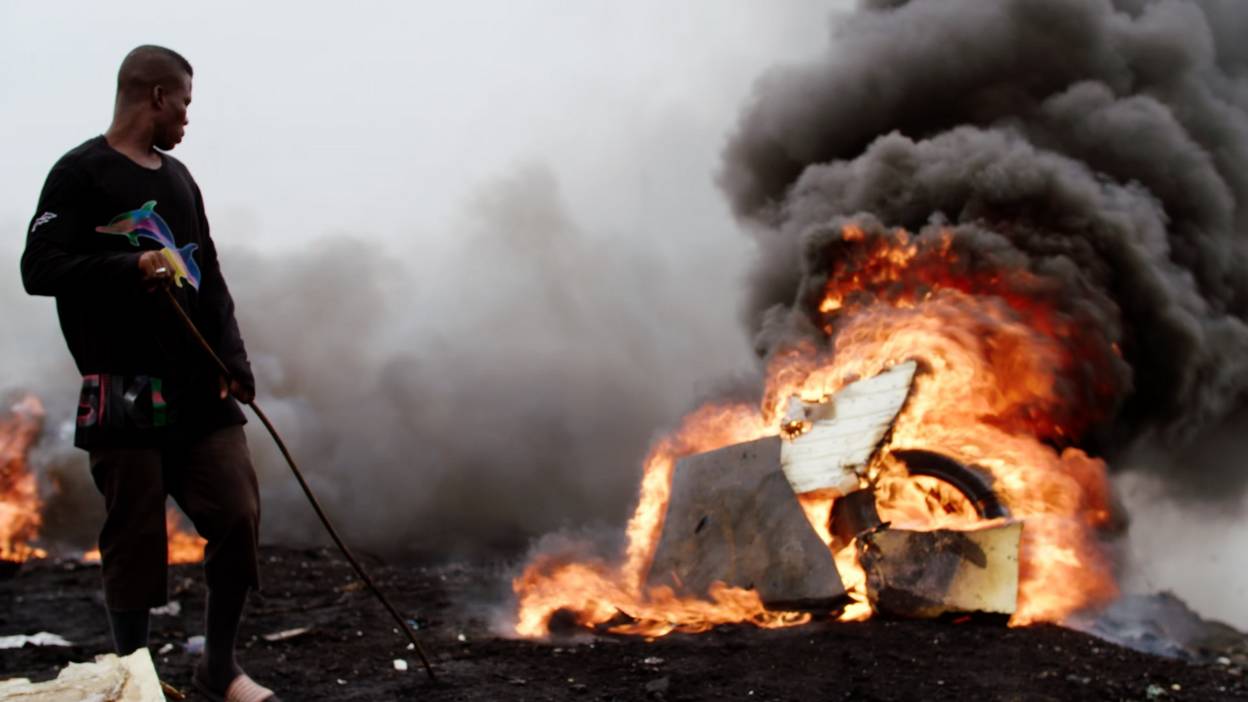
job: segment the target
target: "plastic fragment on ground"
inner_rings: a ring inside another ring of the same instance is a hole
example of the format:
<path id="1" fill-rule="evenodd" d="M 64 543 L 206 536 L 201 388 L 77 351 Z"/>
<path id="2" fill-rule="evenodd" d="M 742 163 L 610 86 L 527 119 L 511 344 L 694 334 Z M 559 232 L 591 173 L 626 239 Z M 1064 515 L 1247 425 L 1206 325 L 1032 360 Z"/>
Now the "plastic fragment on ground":
<path id="1" fill-rule="evenodd" d="M 263 639 L 268 642 L 276 642 L 288 640 L 302 635 L 311 631 L 311 627 L 297 627 L 262 635 Z"/>
<path id="2" fill-rule="evenodd" d="M 72 646 L 71 642 L 58 635 L 44 631 L 31 635 L 17 635 L 0 637 L 0 649 L 20 648 L 27 645 L 40 646 Z"/>
<path id="3" fill-rule="evenodd" d="M 0 699 L 10 702 L 164 702 L 165 698 L 149 652 L 146 648 L 141 648 L 124 658 L 111 654 L 99 656 L 91 663 L 71 663 L 61 671 L 56 679 L 39 683 L 32 683 L 25 678 L 0 681 Z"/>

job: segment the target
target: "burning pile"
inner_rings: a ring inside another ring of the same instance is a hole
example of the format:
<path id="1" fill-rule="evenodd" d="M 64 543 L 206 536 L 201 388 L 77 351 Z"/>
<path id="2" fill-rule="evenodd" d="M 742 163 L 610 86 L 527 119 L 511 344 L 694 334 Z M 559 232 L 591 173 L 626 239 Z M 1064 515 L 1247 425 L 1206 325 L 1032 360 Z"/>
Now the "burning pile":
<path id="1" fill-rule="evenodd" d="M 1096 536 L 1112 519 L 1105 456 L 1146 432 L 1178 439 L 1233 409 L 1248 387 L 1248 251 L 1238 234 L 1248 223 L 1248 95 L 1236 88 L 1248 65 L 1237 38 L 1248 26 L 1248 11 L 1233 4 L 1131 0 L 952 0 L 945 2 L 865 2 L 863 11 L 845 20 L 823 61 L 767 75 L 726 152 L 721 184 L 761 247 L 747 312 L 765 371 L 756 404 L 710 404 L 693 413 L 649 455 L 623 563 L 540 555 L 516 581 L 520 635 L 543 635 L 553 621 L 655 636 L 743 620 L 770 627 L 804 621 L 805 615 L 767 611 L 755 591 L 719 586 L 705 599 L 682 599 L 671 588 L 646 586 L 670 496 L 674 465 L 684 456 L 781 433 L 791 397 L 813 403 L 908 360 L 920 364 L 908 402 L 861 478 L 873 490 L 881 519 L 911 529 L 974 528 L 983 521 L 964 496 L 933 479 L 913 477 L 897 457 L 900 451 L 924 450 L 988 471 L 996 498 L 1023 524 L 1016 624 L 1058 620 L 1116 597 L 1114 577 Z M 835 558 L 843 580 L 859 600 L 842 617 L 868 617 L 857 550 L 842 545 Z M 811 525 L 831 544 L 827 523 L 837 495 L 801 494 Z"/>
<path id="2" fill-rule="evenodd" d="M 1024 271 L 1000 270 L 977 277 L 958 273 L 969 265 L 956 229 L 935 228 L 913 236 L 903 230 L 845 225 L 823 248 L 840 269 L 826 279 L 815 318 L 830 347 L 803 340 L 771 356 L 762 408 L 708 406 L 690 416 L 681 432 L 661 443 L 647 463 L 641 502 L 630 526 L 629 559 L 618 572 L 599 564 L 534 564 L 515 584 L 521 599 L 521 634 L 541 635 L 555 610 L 574 611 L 578 623 L 591 627 L 625 614 L 629 622 L 612 630 L 650 634 L 698 630 L 721 622 L 750 621 L 765 625 L 805 622 L 806 616 L 765 611 L 756 592 L 724 587 L 713 592 L 715 603 L 677 599 L 671 590 L 643 587 L 664 521 L 675 458 L 780 433 L 789 397 L 818 403 L 859 378 L 868 378 L 910 359 L 922 365 L 909 399 L 863 481 L 873 486 L 881 519 L 909 529 L 974 528 L 982 521 L 963 495 L 929 478 L 913 477 L 889 449 L 926 449 L 989 470 L 996 493 L 1014 517 L 1025 520 L 1017 624 L 1056 619 L 1116 595 L 1112 575 L 1097 547 L 1094 530 L 1109 519 L 1105 464 L 1072 447 L 1058 448 L 1108 411 L 1115 389 L 1097 382 L 1101 368 L 1119 362 L 1111 347 L 1097 357 L 1084 331 L 1045 298 L 1046 285 Z M 840 616 L 849 620 L 868 616 L 862 571 L 851 543 L 837 552 L 837 565 L 856 602 Z M 835 496 L 808 491 L 800 496 L 811 523 L 830 547 L 833 540 L 827 526 Z"/>
<path id="3" fill-rule="evenodd" d="M 44 423 L 44 406 L 34 394 L 25 394 L 0 416 L 0 561 L 19 563 L 32 558 L 45 558 L 49 553 L 33 545 L 38 541 L 43 523 L 44 502 L 39 495 L 38 483 L 29 461 L 31 451 L 40 436 Z M 185 529 L 177 511 L 170 506 L 166 515 L 166 528 L 168 536 L 168 561 L 172 564 L 202 562 L 206 541 Z M 91 549 L 80 556 L 85 562 L 99 561 L 99 549 Z"/>
<path id="4" fill-rule="evenodd" d="M 38 534 L 42 521 L 40 510 L 42 505 L 33 473 L 27 467 L 28 452 L 42 429 L 44 414 L 42 405 L 34 395 L 25 395 L 0 416 L 0 560 L 20 562 L 32 557 L 43 557 L 46 553 L 30 545 Z"/>

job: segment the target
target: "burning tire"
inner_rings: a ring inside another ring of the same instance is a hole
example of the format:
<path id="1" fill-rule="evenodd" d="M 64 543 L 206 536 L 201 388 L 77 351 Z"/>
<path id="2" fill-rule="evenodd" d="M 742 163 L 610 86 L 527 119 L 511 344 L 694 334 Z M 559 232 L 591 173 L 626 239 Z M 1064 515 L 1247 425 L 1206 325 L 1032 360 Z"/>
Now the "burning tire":
<path id="1" fill-rule="evenodd" d="M 942 454 L 922 449 L 902 449 L 891 451 L 892 455 L 904 463 L 912 476 L 926 476 L 938 479 L 960 492 L 974 507 L 979 516 L 984 519 L 1004 518 L 1009 516 L 1008 511 L 1000 501 L 985 474 Z"/>

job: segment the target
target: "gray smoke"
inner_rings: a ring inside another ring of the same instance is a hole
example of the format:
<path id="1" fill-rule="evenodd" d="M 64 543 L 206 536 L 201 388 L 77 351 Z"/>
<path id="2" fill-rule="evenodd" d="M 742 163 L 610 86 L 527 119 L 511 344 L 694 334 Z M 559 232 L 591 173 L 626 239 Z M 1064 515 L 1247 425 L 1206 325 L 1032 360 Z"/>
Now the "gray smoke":
<path id="1" fill-rule="evenodd" d="M 732 327 L 717 324 L 714 312 L 731 284 L 731 270 L 722 285 L 699 290 L 669 256 L 656 254 L 647 231 L 589 232 L 572 220 L 553 175 L 542 166 L 527 166 L 480 190 L 461 229 L 447 234 L 455 243 L 447 255 L 425 260 L 419 250 L 385 249 L 349 237 L 325 240 L 287 261 L 235 250 L 222 253 L 261 390 L 260 403 L 284 432 L 323 501 L 355 543 L 392 554 L 432 552 L 447 556 L 516 552 L 536 536 L 564 528 L 622 525 L 635 498 L 642 456 L 658 428 L 679 418 L 708 374 L 727 371 L 749 358 L 743 343 L 718 344 Z M 286 544 L 320 538 L 320 529 L 258 421 L 248 431 L 265 489 L 266 537 Z M 697 269 L 717 261 L 709 256 L 685 264 Z"/>
<path id="2" fill-rule="evenodd" d="M 1067 0 L 867 2 L 837 28 L 820 61 L 773 70 L 761 80 L 725 152 L 719 182 L 761 246 L 744 315 L 762 354 L 815 327 L 808 323 L 823 280 L 853 269 L 856 252 L 830 233 L 850 219 L 867 225 L 868 242 L 884 227 L 902 226 L 920 233 L 948 225 L 967 268 L 956 274 L 973 281 L 978 266 L 1026 272 L 1046 282 L 1038 293 L 1079 333 L 1069 343 L 1091 361 L 1066 378 L 1073 392 L 1094 382 L 1110 390 L 1097 400 L 1102 421 L 1084 435 L 1085 446 L 1111 453 L 1145 436 L 1172 446 L 1216 425 L 1243 403 L 1248 382 L 1248 261 L 1244 230 L 1248 220 L 1248 47 L 1248 8 L 1240 2 Z M 1191 463 L 1176 472 L 1189 480 L 1200 466 Z M 1117 343 L 1125 364 L 1112 354 Z"/>

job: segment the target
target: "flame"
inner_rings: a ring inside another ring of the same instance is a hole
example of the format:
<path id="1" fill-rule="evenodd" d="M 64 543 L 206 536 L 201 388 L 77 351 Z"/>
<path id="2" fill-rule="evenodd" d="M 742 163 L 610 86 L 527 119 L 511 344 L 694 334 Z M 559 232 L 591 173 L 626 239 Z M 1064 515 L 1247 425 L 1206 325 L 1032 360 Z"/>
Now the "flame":
<path id="1" fill-rule="evenodd" d="M 44 406 L 34 394 L 26 394 L 9 408 L 8 412 L 0 417 L 0 560 L 21 562 L 33 558 L 45 558 L 47 552 L 30 544 L 38 538 L 43 522 L 41 510 L 44 504 L 39 496 L 35 476 L 28 468 L 28 456 L 41 431 L 44 418 Z M 177 511 L 171 507 L 166 511 L 166 528 L 168 536 L 168 563 L 173 564 L 202 562 L 206 541 L 182 528 L 182 521 Z M 96 548 L 83 553 L 83 561 L 99 561 L 101 552 Z"/>
<path id="2" fill-rule="evenodd" d="M 166 512 L 167 547 L 169 564 L 189 564 L 202 562 L 207 541 L 199 536 L 184 529 L 181 525 L 182 521 L 178 512 L 170 506 Z"/>
<path id="3" fill-rule="evenodd" d="M 182 526 L 182 519 L 177 510 L 171 506 L 166 509 L 167 556 L 168 564 L 190 564 L 202 562 L 207 541 L 201 537 L 186 530 Z M 98 562 L 101 558 L 100 550 L 96 547 L 84 553 L 80 560 L 88 562 Z"/>
<path id="4" fill-rule="evenodd" d="M 922 447 L 990 472 L 995 492 L 1014 518 L 1023 520 L 1018 607 L 1012 625 L 1060 620 L 1080 610 L 1105 603 L 1117 595 L 1116 584 L 1096 539 L 1096 529 L 1106 524 L 1110 515 L 1105 464 L 1074 446 L 1079 437 L 1111 415 L 1124 388 L 1121 353 L 1116 338 L 1059 297 L 1060 285 L 1026 269 L 978 259 L 952 229 L 870 231 L 847 225 L 836 244 L 834 268 L 825 287 L 805 299 L 808 312 L 825 334 L 826 344 L 807 339 L 772 352 L 760 408 L 708 405 L 687 417 L 675 434 L 659 442 L 646 461 L 639 503 L 629 526 L 627 554 L 621 566 L 538 558 L 513 584 L 519 599 L 518 634 L 543 636 L 555 611 L 572 612 L 578 625 L 597 626 L 623 613 L 640 624 L 611 630 L 657 635 L 674 630 L 699 630 L 732 616 L 769 626 L 798 623 L 799 616 L 767 612 L 753 594 L 721 587 L 711 602 L 680 601 L 669 591 L 644 591 L 643 584 L 661 532 L 675 461 L 683 456 L 780 433 L 790 397 L 817 402 L 857 379 L 873 376 L 904 360 L 918 360 L 921 368 L 906 404 L 867 474 L 882 519 L 910 529 L 971 528 L 984 525 L 967 499 L 935 479 L 910 476 L 888 449 Z M 864 593 L 865 579 L 852 542 L 833 555 L 853 602 L 841 618 L 862 619 L 872 614 Z M 798 496 L 815 531 L 832 547 L 827 525 L 833 498 L 819 495 Z"/>
<path id="5" fill-rule="evenodd" d="M 831 276 L 824 298 L 846 300 L 833 312 L 822 312 L 821 321 L 834 342 L 830 354 L 802 360 L 810 369 L 798 391 L 830 394 L 855 378 L 872 376 L 905 359 L 919 359 L 927 371 L 917 376 L 909 401 L 893 428 L 889 446 L 934 450 L 989 471 L 995 491 L 1014 518 L 1024 520 L 1018 609 L 1012 624 L 1058 621 L 1079 610 L 1104 603 L 1117 595 L 1117 587 L 1094 534 L 1110 517 L 1106 464 L 1066 444 L 1109 415 L 1120 389 L 1111 382 L 1117 347 L 1096 337 L 1103 332 L 1052 301 L 1048 282 L 1028 272 L 981 268 L 976 274 L 951 275 L 958 261 L 953 231 L 944 229 L 917 238 L 897 231 L 867 241 L 850 276 Z M 931 479 L 912 477 L 883 450 L 873 470 L 880 518 L 911 529 L 972 528 L 979 521 L 972 507 L 954 491 L 938 489 Z M 782 384 L 795 374 L 776 374 L 767 395 L 774 401 L 795 391 Z"/>
<path id="6" fill-rule="evenodd" d="M 565 562 L 552 556 L 539 557 L 512 583 L 520 604 L 515 631 L 524 637 L 544 636 L 553 615 L 561 610 L 573 614 L 576 624 L 590 628 L 606 624 L 609 631 L 659 637 L 673 631 L 698 632 L 726 622 L 750 622 L 762 627 L 784 627 L 807 622 L 809 615 L 767 610 L 755 592 L 718 583 L 712 586 L 709 601 L 679 597 L 668 587 L 645 588 L 644 583 L 659 540 L 668 503 L 674 464 L 682 457 L 775 434 L 778 430 L 764 422 L 756 407 L 740 404 L 706 405 L 685 418 L 676 432 L 656 443 L 645 461 L 639 503 L 627 527 L 628 545 L 623 563 L 613 567 L 599 561 Z M 620 618 L 627 620 L 614 625 L 607 623 Z"/>
<path id="7" fill-rule="evenodd" d="M 28 467 L 28 455 L 41 430 L 44 416 L 43 406 L 36 396 L 28 394 L 12 405 L 6 415 L 0 418 L 0 560 L 23 561 L 33 557 L 43 557 L 47 553 L 29 544 L 38 536 L 42 522 L 41 511 L 42 503 L 39 497 L 35 477 Z"/>

